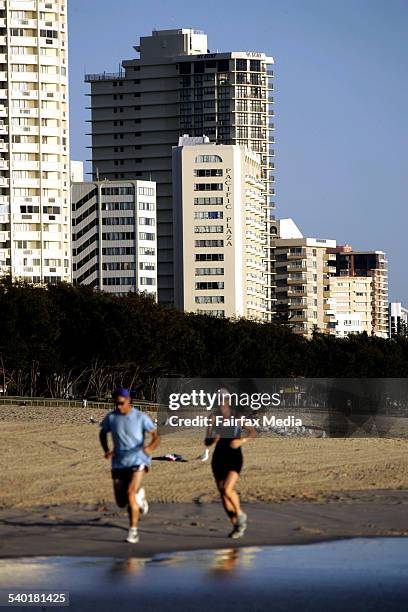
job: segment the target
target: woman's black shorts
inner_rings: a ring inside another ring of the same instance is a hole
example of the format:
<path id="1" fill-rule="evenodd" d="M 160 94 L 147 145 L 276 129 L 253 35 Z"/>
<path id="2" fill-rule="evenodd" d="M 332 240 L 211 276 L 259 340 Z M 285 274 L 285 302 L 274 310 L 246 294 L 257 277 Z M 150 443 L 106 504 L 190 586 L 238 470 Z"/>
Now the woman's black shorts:
<path id="1" fill-rule="evenodd" d="M 229 472 L 232 471 L 236 472 L 240 475 L 243 463 L 243 457 L 241 448 L 235 449 L 230 446 L 231 439 L 222 439 L 217 442 L 213 455 L 212 462 L 212 469 L 214 477 L 218 481 L 226 479 Z"/>

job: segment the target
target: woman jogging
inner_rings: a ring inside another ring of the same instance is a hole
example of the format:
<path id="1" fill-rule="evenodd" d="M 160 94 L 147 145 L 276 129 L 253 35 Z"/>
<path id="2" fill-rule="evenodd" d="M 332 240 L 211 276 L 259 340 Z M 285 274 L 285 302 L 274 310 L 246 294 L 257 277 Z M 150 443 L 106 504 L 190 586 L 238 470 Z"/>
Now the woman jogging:
<path id="1" fill-rule="evenodd" d="M 230 395 L 228 391 L 221 389 L 220 394 L 221 399 L 218 413 L 212 416 L 212 425 L 208 428 L 205 443 L 206 447 L 216 444 L 212 459 L 212 470 L 221 498 L 224 508 L 233 526 L 229 537 L 237 539 L 243 536 L 247 527 L 247 516 L 241 509 L 239 495 L 235 489 L 243 464 L 243 456 L 241 448 L 249 439 L 255 437 L 256 433 L 253 427 L 243 427 L 229 424 L 236 419 L 235 411 L 231 408 L 229 399 Z"/>

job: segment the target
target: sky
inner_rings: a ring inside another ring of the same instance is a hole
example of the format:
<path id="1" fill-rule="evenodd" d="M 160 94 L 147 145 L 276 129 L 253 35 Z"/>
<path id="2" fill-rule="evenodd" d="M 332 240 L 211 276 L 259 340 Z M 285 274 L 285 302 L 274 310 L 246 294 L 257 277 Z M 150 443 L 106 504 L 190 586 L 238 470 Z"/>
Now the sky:
<path id="1" fill-rule="evenodd" d="M 90 158 L 89 117 L 88 87 L 84 82 L 84 74 L 90 72 L 116 71 L 121 60 L 138 56 L 133 48 L 141 35 L 149 35 L 153 29 L 192 27 L 207 32 L 210 51 L 264 51 L 275 60 L 276 215 L 280 218 L 293 217 L 305 236 L 335 239 L 341 244 L 349 243 L 356 249 L 384 250 L 389 255 L 390 299 L 408 304 L 407 264 L 408 200 L 408 0 L 257 0 L 253 2 L 238 0 L 208 0 L 201 2 L 178 0 L 69 0 L 71 136 L 71 158 L 85 160 Z"/>

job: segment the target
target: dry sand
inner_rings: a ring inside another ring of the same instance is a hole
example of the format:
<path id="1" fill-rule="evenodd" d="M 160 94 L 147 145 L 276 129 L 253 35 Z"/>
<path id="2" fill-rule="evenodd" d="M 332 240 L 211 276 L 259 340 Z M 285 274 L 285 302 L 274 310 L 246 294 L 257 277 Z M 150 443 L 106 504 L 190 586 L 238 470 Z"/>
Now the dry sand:
<path id="1" fill-rule="evenodd" d="M 105 413 L 101 411 L 92 413 L 89 409 L 10 407 L 1 406 L 0 411 L 0 427 L 1 431 L 0 462 L 3 467 L 0 477 L 0 506 L 4 509 L 63 504 L 95 504 L 111 502 L 112 494 L 108 462 L 103 457 L 98 440 L 98 426 L 89 422 L 91 414 L 99 421 Z M 408 489 L 408 466 L 407 439 L 301 439 L 260 436 L 244 447 L 245 464 L 239 487 L 243 502 L 275 502 L 305 500 L 315 501 L 346 500 L 369 492 Z M 215 501 L 217 497 L 211 474 L 210 462 L 203 463 L 194 459 L 203 451 L 201 437 L 198 432 L 181 432 L 165 436 L 155 455 L 163 455 L 168 452 L 178 452 L 188 459 L 187 463 L 153 462 L 153 467 L 145 482 L 150 500 L 154 502 L 174 502 L 185 503 Z"/>

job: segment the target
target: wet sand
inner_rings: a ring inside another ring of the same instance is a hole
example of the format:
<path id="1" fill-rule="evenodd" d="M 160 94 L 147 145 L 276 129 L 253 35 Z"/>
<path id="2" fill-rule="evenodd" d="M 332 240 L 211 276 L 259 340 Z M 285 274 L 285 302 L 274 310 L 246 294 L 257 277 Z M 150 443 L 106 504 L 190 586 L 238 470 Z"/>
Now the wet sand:
<path id="1" fill-rule="evenodd" d="M 249 526 L 245 537 L 238 541 L 229 539 L 227 535 L 230 528 L 220 504 L 152 504 L 149 514 L 142 519 L 140 526 L 140 542 L 136 545 L 130 545 L 124 542 L 127 532 L 127 516 L 111 503 L 104 505 L 63 505 L 59 506 L 11 509 L 0 511 L 0 557 L 8 557 L 61 555 L 125 557 L 135 555 L 139 557 L 149 557 L 157 553 L 183 550 L 232 548 L 246 546 L 301 544 L 341 538 L 384 536 L 408 536 L 408 492 L 388 492 L 379 492 L 345 496 L 343 500 L 335 500 L 325 503 L 307 502 L 259 503 L 246 504 L 245 509 L 249 517 Z"/>

